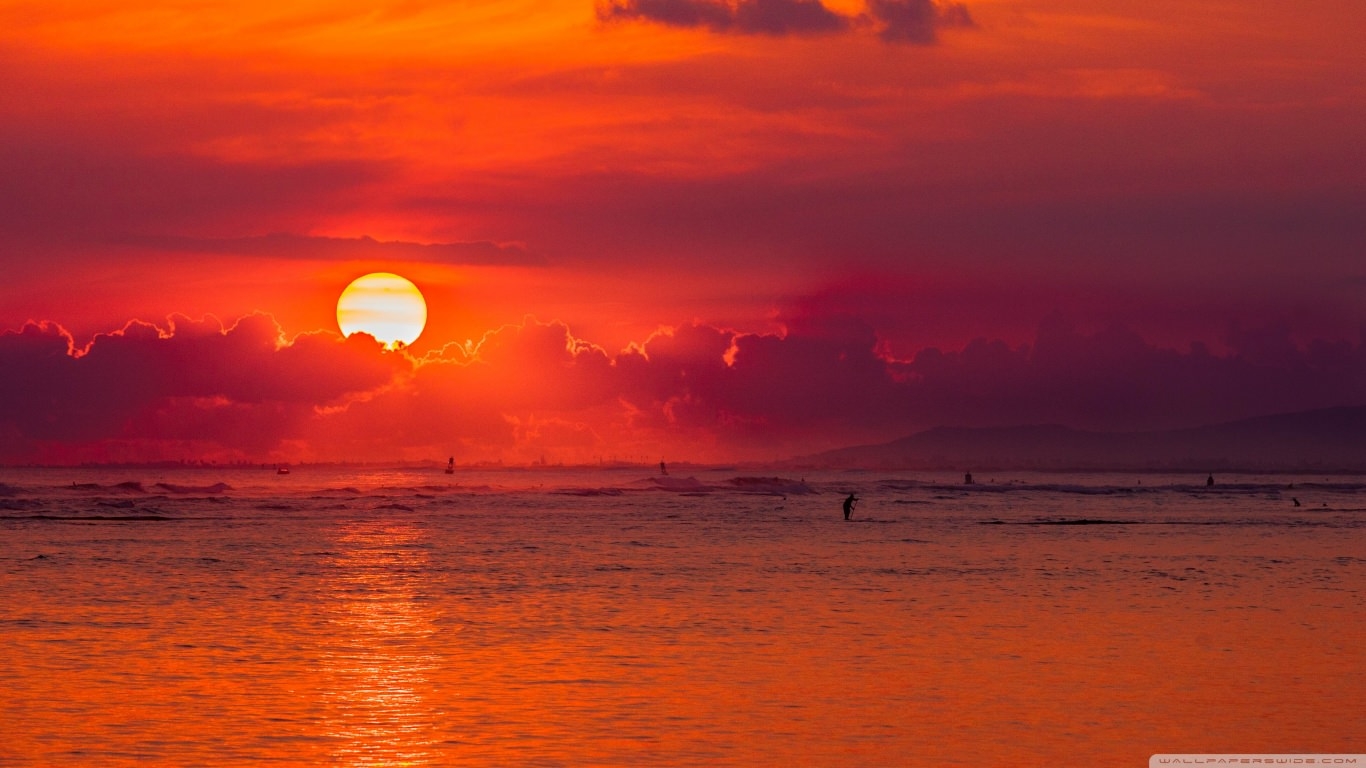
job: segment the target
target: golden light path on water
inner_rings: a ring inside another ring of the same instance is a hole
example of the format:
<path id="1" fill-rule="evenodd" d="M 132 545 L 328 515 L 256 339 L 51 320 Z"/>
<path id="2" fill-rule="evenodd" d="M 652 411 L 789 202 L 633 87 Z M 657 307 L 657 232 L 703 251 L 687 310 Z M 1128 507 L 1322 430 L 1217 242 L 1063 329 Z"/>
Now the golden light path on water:
<path id="1" fill-rule="evenodd" d="M 359 766 L 419 766 L 432 764 L 437 759 L 435 725 L 438 714 L 426 695 L 440 661 L 428 649 L 435 629 L 429 603 L 418 601 L 416 575 L 425 571 L 429 558 L 416 525 L 399 521 L 371 520 L 345 523 L 336 533 L 337 552 L 332 564 L 336 571 L 330 606 L 337 642 L 322 654 L 322 666 L 329 685 L 324 694 L 329 704 L 327 727 L 336 745 L 331 756 L 336 764 Z"/>

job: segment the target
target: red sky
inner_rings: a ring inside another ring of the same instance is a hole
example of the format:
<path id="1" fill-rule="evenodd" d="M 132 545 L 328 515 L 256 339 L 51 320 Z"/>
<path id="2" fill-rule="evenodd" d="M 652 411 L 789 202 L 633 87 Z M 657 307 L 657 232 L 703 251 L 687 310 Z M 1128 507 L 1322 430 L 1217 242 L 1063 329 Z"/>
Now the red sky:
<path id="1" fill-rule="evenodd" d="M 162 459 L 551 461 L 764 459 L 896 437 L 937 425 L 1063 424 L 1092 429 L 1166 428 L 1366 400 L 1366 59 L 1359 40 L 1366 16 L 1360 1 L 1170 0 L 741 0 L 736 4 L 683 0 L 272 3 L 0 0 L 0 462 Z M 429 303 L 429 327 L 406 354 L 337 335 L 335 298 L 357 275 L 394 271 L 418 283 Z"/>

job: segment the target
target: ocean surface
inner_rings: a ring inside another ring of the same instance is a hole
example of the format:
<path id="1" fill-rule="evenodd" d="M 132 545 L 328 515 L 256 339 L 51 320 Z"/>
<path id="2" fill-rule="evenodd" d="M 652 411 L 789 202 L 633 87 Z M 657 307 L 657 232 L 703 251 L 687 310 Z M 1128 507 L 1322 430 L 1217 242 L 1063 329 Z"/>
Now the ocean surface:
<path id="1" fill-rule="evenodd" d="M 383 470 L 296 467 L 290 475 L 242 469 L 0 469 L 0 766 L 94 765 L 611 766 L 1142 766 L 1153 753 L 1366 753 L 1366 478 L 1338 476 L 1222 476 L 1209 488 L 1204 476 L 978 473 L 973 486 L 948 473 L 758 473 L 729 469 L 658 468 Z M 847 523 L 839 507 L 850 491 L 861 499 Z"/>

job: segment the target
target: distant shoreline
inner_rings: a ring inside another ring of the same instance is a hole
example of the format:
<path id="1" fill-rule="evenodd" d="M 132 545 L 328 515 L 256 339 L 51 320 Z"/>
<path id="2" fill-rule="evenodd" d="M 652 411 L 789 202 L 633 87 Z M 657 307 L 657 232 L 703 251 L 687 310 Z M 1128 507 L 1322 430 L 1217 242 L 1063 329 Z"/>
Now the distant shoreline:
<path id="1" fill-rule="evenodd" d="M 1193 428 L 1139 432 L 1097 432 L 1050 424 L 997 427 L 937 427 L 884 443 L 856 445 L 782 459 L 708 464 L 679 460 L 666 463 L 675 472 L 720 470 L 800 472 L 804 471 L 1025 472 L 1171 474 L 1315 474 L 1352 475 L 1366 473 L 1366 406 L 1346 406 L 1265 416 Z M 75 464 L 3 463 L 5 468 L 202 469 L 241 471 L 271 471 L 282 468 L 445 470 L 447 460 L 436 457 L 422 460 L 293 462 L 280 460 L 240 460 L 222 463 L 187 460 L 135 462 L 83 462 Z M 517 464 L 494 460 L 455 464 L 456 471 L 483 470 L 532 471 L 543 469 L 587 471 L 628 470 L 655 472 L 659 464 L 649 460 L 623 461 L 618 459 L 576 463 L 540 461 Z"/>
<path id="2" fill-rule="evenodd" d="M 937 465 L 879 464 L 864 466 L 786 462 L 765 463 L 683 464 L 671 465 L 671 473 L 728 471 L 805 472 L 854 472 L 858 473 L 901 472 L 947 473 L 959 476 L 967 470 L 979 476 L 974 484 L 991 484 L 982 473 L 1095 474 L 1177 475 L 1186 474 L 1203 478 L 1212 473 L 1216 478 L 1220 475 L 1324 475 L 1341 476 L 1366 475 L 1366 465 L 1322 466 L 1290 466 L 1222 465 L 1199 463 L 1136 467 L 1132 466 L 1066 466 L 956 463 Z M 445 465 L 438 462 L 293 462 L 245 464 L 209 464 L 166 462 L 125 462 L 89 463 L 77 464 L 0 464 L 0 470 L 176 470 L 274 473 L 277 467 L 286 466 L 296 471 L 349 469 L 360 470 L 395 470 L 444 472 Z M 605 471 L 640 470 L 654 474 L 658 469 L 651 464 L 487 464 L 456 465 L 456 473 L 486 471 L 530 472 L 542 470 Z"/>

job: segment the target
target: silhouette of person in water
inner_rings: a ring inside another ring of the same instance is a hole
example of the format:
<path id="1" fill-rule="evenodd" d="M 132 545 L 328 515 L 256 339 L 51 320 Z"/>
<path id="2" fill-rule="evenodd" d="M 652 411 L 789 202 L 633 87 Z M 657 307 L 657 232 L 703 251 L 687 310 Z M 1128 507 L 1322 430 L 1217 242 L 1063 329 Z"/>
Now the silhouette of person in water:
<path id="1" fill-rule="evenodd" d="M 974 484 L 973 478 L 971 472 L 966 472 L 964 476 L 964 484 Z"/>
<path id="2" fill-rule="evenodd" d="M 666 475 L 668 474 L 665 461 L 661 460 L 659 464 L 660 472 L 661 475 Z"/>
<path id="3" fill-rule="evenodd" d="M 1207 478 L 1206 483 L 1207 487 L 1215 485 L 1214 479 L 1211 472 Z"/>
<path id="4" fill-rule="evenodd" d="M 844 519 L 848 521 L 851 517 L 851 514 L 858 499 L 852 492 L 844 501 L 843 504 Z"/>

